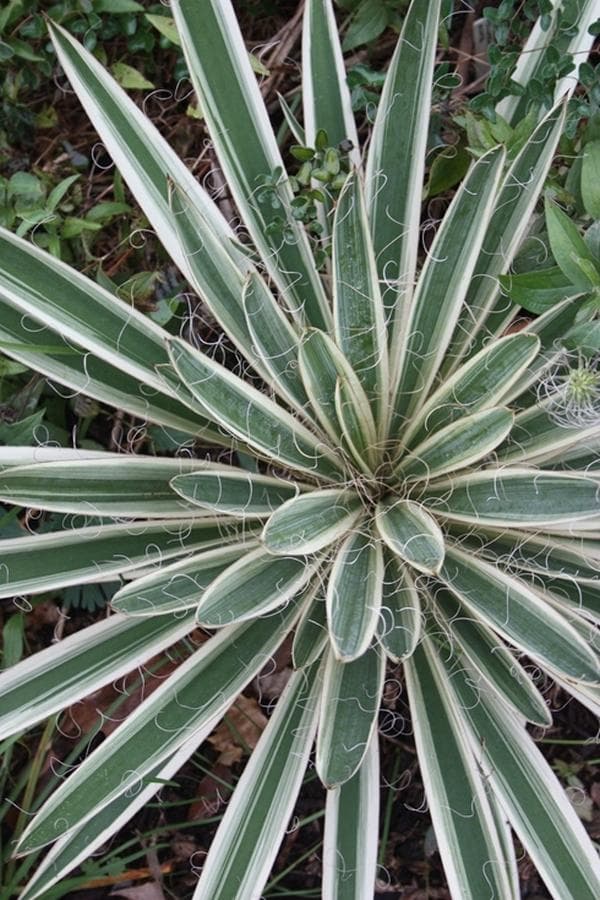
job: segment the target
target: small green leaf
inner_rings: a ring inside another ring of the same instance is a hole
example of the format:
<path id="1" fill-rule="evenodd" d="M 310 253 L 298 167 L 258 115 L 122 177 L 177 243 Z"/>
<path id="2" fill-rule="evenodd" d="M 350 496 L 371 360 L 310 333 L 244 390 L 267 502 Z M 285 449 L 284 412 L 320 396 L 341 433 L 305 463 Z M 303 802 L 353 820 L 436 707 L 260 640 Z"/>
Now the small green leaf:
<path id="1" fill-rule="evenodd" d="M 546 220 L 551 250 L 557 264 L 565 276 L 574 286 L 583 291 L 589 290 L 594 284 L 579 264 L 579 259 L 589 262 L 596 271 L 597 264 L 575 225 L 567 215 L 555 204 L 547 200 L 545 206 Z"/>
<path id="2" fill-rule="evenodd" d="M 93 0 L 93 4 L 94 12 L 98 13 L 121 14 L 140 12 L 144 12 L 144 7 L 139 3 L 134 0 Z"/>
<path id="3" fill-rule="evenodd" d="M 600 140 L 595 140 L 586 143 L 583 149 L 584 154 L 583 159 L 581 179 L 581 190 L 584 207 L 587 213 L 596 219 L 600 219 Z"/>
<path id="4" fill-rule="evenodd" d="M 384 0 L 361 0 L 357 7 L 343 42 L 343 51 L 349 51 L 363 44 L 375 40 L 386 29 L 388 22 L 388 10 Z"/>
<path id="5" fill-rule="evenodd" d="M 181 43 L 177 29 L 174 21 L 171 17 L 147 13 L 145 17 L 160 33 L 175 45 L 180 46 Z"/>
<path id="6" fill-rule="evenodd" d="M 566 296 L 578 293 L 577 289 L 573 287 L 571 280 L 567 278 L 559 266 L 546 269 L 537 270 L 530 272 L 499 276 L 500 283 L 513 302 L 533 313 L 540 314 L 564 300 Z"/>
<path id="7" fill-rule="evenodd" d="M 140 90 L 150 89 L 154 88 L 154 84 L 147 79 L 139 70 L 125 63 L 118 62 L 111 65 L 111 70 L 118 84 L 127 89 Z"/>

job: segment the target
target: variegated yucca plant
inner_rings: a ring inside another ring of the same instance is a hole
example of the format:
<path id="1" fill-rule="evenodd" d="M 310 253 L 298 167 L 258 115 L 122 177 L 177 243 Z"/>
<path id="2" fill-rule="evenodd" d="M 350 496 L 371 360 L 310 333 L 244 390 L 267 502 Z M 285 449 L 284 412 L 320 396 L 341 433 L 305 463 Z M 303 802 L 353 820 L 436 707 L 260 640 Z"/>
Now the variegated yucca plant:
<path id="1" fill-rule="evenodd" d="M 38 897 L 104 842 L 174 774 L 291 633 L 294 671 L 235 790 L 202 870 L 195 896 L 204 900 L 260 898 L 288 824 L 316 740 L 315 770 L 328 790 L 323 856 L 324 897 L 370 900 L 376 875 L 379 777 L 377 720 L 387 661 L 404 683 L 430 813 L 453 899 L 510 900 L 520 896 L 513 832 L 557 900 L 598 900 L 600 888 L 597 854 L 561 786 L 527 732 L 527 723 L 548 727 L 552 718 L 540 689 L 548 676 L 595 712 L 599 706 L 600 669 L 593 634 L 600 615 L 598 425 L 560 425 L 553 413 L 558 398 L 537 399 L 536 384 L 559 353 L 557 342 L 572 322 L 578 305 L 569 297 L 521 330 L 505 333 L 516 314 L 498 288 L 524 236 L 562 132 L 564 103 L 546 112 L 509 165 L 500 146 L 474 162 L 426 250 L 419 244 L 422 195 L 440 2 L 414 0 L 391 63 L 368 147 L 359 147 L 330 0 L 307 0 L 303 40 L 303 130 L 285 110 L 299 145 L 351 148 L 340 193 L 322 188 L 320 244 L 331 242 L 331 259 L 321 271 L 314 262 L 315 243 L 297 218 L 289 180 L 229 0 L 178 0 L 172 8 L 207 127 L 244 229 L 243 239 L 139 110 L 94 58 L 64 30 L 50 26 L 60 63 L 115 162 L 166 249 L 245 359 L 249 370 L 239 375 L 160 327 L 89 279 L 9 232 L 1 233 L 0 336 L 5 352 L 61 385 L 187 436 L 189 444 L 225 448 L 220 461 L 185 450 L 172 458 L 41 447 L 1 450 L 0 499 L 65 514 L 63 530 L 0 542 L 0 588 L 5 598 L 122 577 L 110 617 L 44 650 L 1 675 L 1 736 L 20 732 L 144 663 L 200 626 L 214 632 L 72 773 L 32 817 L 16 848 L 22 855 L 55 842 L 21 897 Z"/>

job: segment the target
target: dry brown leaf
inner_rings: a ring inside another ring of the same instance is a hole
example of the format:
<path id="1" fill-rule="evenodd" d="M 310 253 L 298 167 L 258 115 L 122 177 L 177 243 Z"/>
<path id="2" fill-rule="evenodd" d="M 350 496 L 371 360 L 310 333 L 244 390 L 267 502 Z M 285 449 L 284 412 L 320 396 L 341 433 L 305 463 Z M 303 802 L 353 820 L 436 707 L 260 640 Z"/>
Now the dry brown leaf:
<path id="1" fill-rule="evenodd" d="M 241 760 L 247 749 L 254 749 L 268 721 L 261 709 L 256 699 L 240 695 L 233 706 L 229 710 L 224 719 L 208 739 L 209 743 L 220 753 L 216 761 L 220 765 L 229 766 Z"/>

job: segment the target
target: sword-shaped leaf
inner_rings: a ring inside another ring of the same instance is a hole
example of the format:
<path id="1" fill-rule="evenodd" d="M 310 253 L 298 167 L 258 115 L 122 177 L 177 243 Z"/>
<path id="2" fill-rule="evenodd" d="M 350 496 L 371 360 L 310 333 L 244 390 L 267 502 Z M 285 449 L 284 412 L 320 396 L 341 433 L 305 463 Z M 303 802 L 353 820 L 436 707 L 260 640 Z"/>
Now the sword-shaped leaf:
<path id="1" fill-rule="evenodd" d="M 262 373 L 266 373 L 268 381 L 278 393 L 292 405 L 303 411 L 308 401 L 298 370 L 298 356 L 299 340 L 298 336 L 265 284 L 257 275 L 253 273 L 246 282 L 243 295 L 243 304 L 249 338 L 248 342 L 254 349 L 255 357 L 258 361 L 257 369 Z"/>
<path id="2" fill-rule="evenodd" d="M 371 738 L 367 752 L 359 768 L 352 778 L 340 786 L 327 791 L 323 856 L 323 899 L 328 900 L 363 900 L 374 893 L 377 864 L 379 801 L 380 786 L 378 737 L 375 732 Z"/>
<path id="3" fill-rule="evenodd" d="M 391 343 L 395 346 L 406 323 L 406 310 L 410 303 L 417 264 L 426 149 L 429 130 L 431 97 L 441 0 L 434 0 L 426 4 L 413 3 L 405 16 L 403 28 L 387 74 L 370 143 L 366 173 L 366 191 L 379 276 L 390 286 L 384 297 L 387 318 L 391 315 Z"/>
<path id="4" fill-rule="evenodd" d="M 562 57 L 567 61 L 571 58 L 573 67 L 566 66 L 566 73 L 555 82 L 552 94 L 555 103 L 571 92 L 577 81 L 579 68 L 586 60 L 594 41 L 591 25 L 599 18 L 596 0 L 579 0 L 575 5 L 552 3 L 550 27 L 548 20 L 548 10 L 544 10 L 535 23 L 517 61 L 512 78 L 520 85 L 526 87 L 536 81 L 545 77 L 546 66 L 554 64 L 553 50 L 560 44 Z M 514 126 L 527 114 L 529 91 L 525 91 L 506 96 L 497 106 L 497 112 Z M 541 103 L 540 112 L 546 104 Z"/>
<path id="5" fill-rule="evenodd" d="M 461 418 L 491 407 L 496 406 L 537 355 L 540 348 L 539 338 L 531 334 L 520 332 L 491 342 L 461 367 L 436 390 L 401 436 L 403 445 L 411 449 L 431 435 Z"/>
<path id="6" fill-rule="evenodd" d="M 180 339 L 173 339 L 169 345 L 173 365 L 188 387 L 219 424 L 263 454 L 291 467 L 336 480 L 341 478 L 342 463 L 334 452 L 289 413 L 259 391 L 240 379 L 229 370 L 195 350 Z"/>
<path id="7" fill-rule="evenodd" d="M 133 621 L 121 615 L 114 615 L 55 643 L 3 672 L 0 676 L 0 738 L 22 731 L 135 669 L 191 631 L 194 624 L 193 616 L 179 617 L 172 616 L 142 621 Z"/>
<path id="8" fill-rule="evenodd" d="M 325 599 L 318 593 L 309 597 L 295 632 L 292 649 L 292 657 L 294 668 L 300 669 L 310 665 L 321 655 L 328 641 L 326 608 Z"/>
<path id="9" fill-rule="evenodd" d="M 595 900 L 600 892 L 600 869 L 597 853 L 563 788 L 520 721 L 516 721 L 513 712 L 498 703 L 495 695 L 473 688 L 471 669 L 466 669 L 462 660 L 457 664 L 450 654 L 440 653 L 437 658 L 444 669 L 444 680 L 455 694 L 454 708 L 457 716 L 470 725 L 471 746 L 486 779 L 505 811 L 516 834 L 553 895 L 561 900 Z"/>
<path id="10" fill-rule="evenodd" d="M 373 449 L 377 441 L 377 432 L 375 422 L 368 398 L 356 374 L 349 364 L 348 360 L 328 335 L 315 329 L 310 329 L 304 336 L 299 352 L 299 366 L 304 385 L 316 415 L 326 432 L 335 443 L 339 442 L 350 420 L 360 420 L 360 433 L 352 432 L 353 442 Z M 344 381 L 343 395 L 336 406 L 336 389 L 340 380 Z M 338 405 L 344 400 L 345 423 L 339 421 Z M 351 401 L 352 411 L 345 408 L 346 403 Z"/>
<path id="11" fill-rule="evenodd" d="M 556 421 L 557 404 L 560 410 L 560 399 L 550 398 L 523 411 L 516 416 L 514 426 L 507 440 L 497 451 L 498 460 L 504 463 L 524 462 L 530 465 L 544 465 L 547 460 L 560 461 L 563 454 L 568 454 L 572 451 L 587 447 L 591 450 L 600 437 L 600 426 L 597 422 L 587 427 L 583 425 L 570 425 Z"/>
<path id="12" fill-rule="evenodd" d="M 205 467 L 210 469 L 215 464 L 184 458 L 175 459 L 124 455 L 109 459 L 59 461 L 18 467 L 0 475 L 0 498 L 14 504 L 61 512 L 94 516 L 108 516 L 132 518 L 179 518 L 196 515 L 207 515 L 188 500 L 183 499 L 169 485 L 170 480 L 182 473 Z"/>
<path id="13" fill-rule="evenodd" d="M 221 467 L 214 463 L 208 471 L 197 471 L 179 475 L 172 479 L 171 486 L 178 494 L 200 508 L 245 519 L 262 518 L 268 516 L 285 502 L 298 494 L 298 483 L 274 477 L 253 473 L 232 467 Z M 3 482 L 0 476 L 0 489 Z"/>
<path id="14" fill-rule="evenodd" d="M 314 148 L 317 131 L 324 130 L 327 134 L 330 146 L 337 147 L 343 140 L 350 140 L 354 146 L 350 157 L 357 166 L 360 161 L 359 144 L 336 22 L 331 0 L 308 0 L 303 22 L 302 59 L 303 82 L 302 89 L 305 135 L 303 143 Z"/>
<path id="15" fill-rule="evenodd" d="M 221 519 L 189 519 L 171 520 L 113 525 L 97 525 L 27 537 L 8 539 L 0 542 L 0 597 L 10 597 L 25 593 L 41 593 L 72 585 L 110 580 L 124 572 L 158 563 L 184 554 L 194 549 L 218 546 L 235 537 L 238 526 Z"/>
<path id="16" fill-rule="evenodd" d="M 260 546 L 241 557 L 213 580 L 204 593 L 199 606 L 196 617 L 199 623 L 206 627 L 220 627 L 264 615 L 289 603 L 311 579 L 318 567 L 318 561 L 309 561 L 304 557 L 275 557 Z"/>
<path id="17" fill-rule="evenodd" d="M 0 228 L 0 251 L 2 258 L 0 273 L 0 299 L 21 314 L 29 316 L 34 322 L 49 328 L 151 388 L 177 397 L 177 381 L 169 383 L 158 374 L 155 367 L 168 365 L 169 359 L 165 346 L 163 330 L 150 319 L 81 273 L 30 243 Z"/>
<path id="18" fill-rule="evenodd" d="M 398 338 L 398 344 L 392 346 L 391 355 L 397 362 L 395 413 L 393 429 L 403 420 L 408 419 L 423 403 L 436 375 L 459 317 L 472 274 L 476 265 L 487 225 L 493 210 L 504 160 L 504 150 L 496 148 L 487 153 L 474 164 L 454 198 L 440 226 L 420 276 L 417 289 L 407 314 L 406 324 Z"/>
<path id="19" fill-rule="evenodd" d="M 166 566 L 162 566 L 156 571 L 140 577 L 122 587 L 113 597 L 111 601 L 112 608 L 129 616 L 154 616 L 178 612 L 197 607 L 211 583 L 234 562 L 255 548 L 256 542 L 248 540 L 243 543 L 234 543 L 195 554 L 190 558 Z"/>
<path id="20" fill-rule="evenodd" d="M 169 180 L 185 193 L 194 212 L 194 220 L 200 228 L 207 242 L 205 286 L 203 294 L 210 304 L 222 289 L 217 262 L 230 274 L 236 267 L 247 268 L 248 262 L 244 255 L 234 250 L 234 233 L 216 204 L 142 111 L 94 57 L 64 29 L 50 19 L 48 26 L 58 58 L 71 84 L 110 155 L 169 254 L 187 277 L 192 276 L 185 249 L 180 240 L 177 225 L 169 207 L 168 186 Z M 211 278 L 217 278 L 212 286 Z"/>
<path id="21" fill-rule="evenodd" d="M 580 637 L 572 626 L 523 581 L 472 555 L 455 547 L 447 547 L 445 561 L 439 577 L 472 613 L 525 653 L 573 678 L 596 683 L 600 680 L 600 664 L 588 646 Z"/>
<path id="22" fill-rule="evenodd" d="M 510 532 L 491 528 L 479 533 L 472 532 L 465 542 L 476 552 L 488 557 L 496 564 L 516 567 L 523 570 L 579 583 L 592 584 L 597 582 L 600 574 L 600 553 L 597 542 L 583 537 L 569 538 L 546 535 L 537 536 L 531 533 L 511 529 Z"/>
<path id="23" fill-rule="evenodd" d="M 439 587 L 432 596 L 431 608 L 448 636 L 453 647 L 457 646 L 470 660 L 476 670 L 497 693 L 522 716 L 532 723 L 545 727 L 552 725 L 552 717 L 542 696 L 515 657 L 499 640 L 494 631 L 474 619 L 449 592 Z"/>
<path id="24" fill-rule="evenodd" d="M 406 568 L 394 553 L 386 549 L 384 555 L 385 567 L 381 613 L 378 629 L 378 639 L 392 662 L 400 662 L 411 655 L 421 635 L 422 623 L 422 616 L 420 598 L 414 583 Z"/>
<path id="25" fill-rule="evenodd" d="M 44 894 L 54 885 L 93 853 L 108 842 L 165 784 L 172 779 L 212 730 L 214 724 L 210 722 L 192 740 L 187 742 L 164 764 L 159 765 L 145 777 L 143 787 L 137 792 L 126 791 L 84 824 L 57 841 L 45 856 L 20 896 L 20 900 L 34 900 Z"/>
<path id="26" fill-rule="evenodd" d="M 381 609 L 384 569 L 382 544 L 366 529 L 349 535 L 339 548 L 329 578 L 326 596 L 327 616 L 332 647 L 337 658 L 347 662 L 355 659 L 367 651 L 375 633 Z"/>
<path id="27" fill-rule="evenodd" d="M 517 900 L 504 865 L 504 853 L 485 786 L 461 719 L 456 713 L 448 678 L 437 662 L 437 655 L 430 641 L 426 640 L 416 648 L 411 658 L 405 663 L 406 681 L 421 771 L 438 846 L 452 895 L 463 900 L 479 900 L 486 896 Z"/>
<path id="28" fill-rule="evenodd" d="M 470 351 L 475 337 L 485 324 L 487 316 L 497 302 L 500 289 L 498 276 L 507 271 L 526 233 L 533 212 L 555 154 L 557 144 L 563 130 L 566 106 L 562 104 L 550 112 L 533 132 L 505 175 L 482 245 L 464 303 L 441 373 L 446 378 Z M 498 304 L 503 304 L 510 316 L 514 316 L 515 306 L 502 297 Z M 483 328 L 481 335 L 489 333 Z"/>
<path id="29" fill-rule="evenodd" d="M 394 471 L 394 476 L 399 479 L 411 481 L 428 480 L 445 473 L 466 468 L 486 456 L 504 440 L 510 432 L 514 421 L 514 414 L 505 407 L 498 407 L 477 412 L 473 415 L 464 417 L 433 434 L 401 459 Z"/>
<path id="30" fill-rule="evenodd" d="M 293 195 L 285 177 L 282 159 L 230 0 L 206 0 L 200 8 L 194 0 L 177 0 L 172 8 L 190 73 L 221 166 L 246 226 L 286 304 L 301 318 L 318 327 L 328 327 L 331 317 L 303 225 L 293 218 L 290 205 Z"/>
<path id="31" fill-rule="evenodd" d="M 586 526 L 586 519 L 593 525 L 600 515 L 600 489 L 595 480 L 572 473 L 538 471 L 534 469 L 506 467 L 469 474 L 450 479 L 427 488 L 421 501 L 437 514 L 450 520 L 484 526 L 490 525 L 514 528 L 525 527 L 543 527 L 551 529 L 560 525 L 566 529 Z"/>
<path id="32" fill-rule="evenodd" d="M 392 552 L 419 571 L 429 574 L 436 574 L 441 567 L 444 557 L 444 538 L 438 524 L 420 504 L 410 500 L 382 501 L 378 504 L 375 521 L 380 536 Z"/>
<path id="33" fill-rule="evenodd" d="M 333 228 L 332 259 L 334 328 L 337 344 L 356 373 L 380 423 L 385 424 L 388 408 L 388 365 L 386 328 L 377 270 L 360 178 L 356 171 L 348 176 L 337 202 Z"/>
<path id="34" fill-rule="evenodd" d="M 208 641 L 190 657 L 87 758 L 43 805 L 22 836 L 18 848 L 20 854 L 46 845 L 88 820 L 176 752 L 192 735 L 202 733 L 205 725 L 224 713 L 240 691 L 260 670 L 290 628 L 297 612 L 292 604 L 284 613 L 225 629 Z"/>
<path id="35" fill-rule="evenodd" d="M 136 416 L 140 418 L 202 438 L 211 446 L 231 445 L 231 439 L 223 435 L 215 425 L 167 393 L 168 387 L 161 381 L 160 393 L 156 388 L 149 389 L 146 378 L 140 379 L 127 374 L 119 364 L 111 364 L 101 357 L 84 349 L 47 327 L 38 324 L 34 330 L 27 326 L 27 320 L 18 309 L 4 304 L 0 324 L 0 350 L 8 356 L 37 371 L 61 385 Z"/>
<path id="36" fill-rule="evenodd" d="M 377 441 L 375 433 L 370 427 L 371 423 L 370 409 L 367 398 L 362 391 L 357 395 L 350 387 L 349 382 L 341 376 L 336 382 L 334 399 L 336 415 L 341 429 L 344 446 L 353 458 L 355 463 L 365 474 L 370 475 L 376 466 L 377 456 Z M 363 414 L 365 403 L 369 414 Z"/>
<path id="37" fill-rule="evenodd" d="M 272 515 L 265 527 L 262 538 L 269 552 L 276 554 L 307 554 L 317 552 L 345 535 L 356 523 L 363 511 L 363 501 L 359 495 L 348 489 L 326 489 L 300 494 L 280 506 Z"/>
<path id="38" fill-rule="evenodd" d="M 204 862 L 201 876 L 194 894 L 195 899 L 228 900 L 234 896 L 256 899 L 260 898 L 286 830 L 305 773 L 314 739 L 318 718 L 318 703 L 321 680 L 318 661 L 310 669 L 293 673 L 241 777 Z"/>
<path id="39" fill-rule="evenodd" d="M 327 662 L 324 679 L 316 758 L 317 773 L 328 788 L 341 786 L 355 774 L 366 754 L 376 728 L 378 712 L 385 671 L 384 656 L 378 647 L 373 647 L 352 662 L 343 662 L 337 659 L 331 649 Z"/>

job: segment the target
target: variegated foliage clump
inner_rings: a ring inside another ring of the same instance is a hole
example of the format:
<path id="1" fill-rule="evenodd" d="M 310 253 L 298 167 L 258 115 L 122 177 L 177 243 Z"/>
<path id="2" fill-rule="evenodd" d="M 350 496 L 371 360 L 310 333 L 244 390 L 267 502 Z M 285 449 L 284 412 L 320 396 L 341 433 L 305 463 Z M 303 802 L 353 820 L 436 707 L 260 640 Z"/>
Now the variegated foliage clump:
<path id="1" fill-rule="evenodd" d="M 295 670 L 242 777 L 205 862 L 196 898 L 259 898 L 284 834 L 316 739 L 316 770 L 328 789 L 323 860 L 325 897 L 372 898 L 377 854 L 378 712 L 387 661 L 402 671 L 426 794 L 451 891 L 456 900 L 520 897 L 513 830 L 558 900 L 597 900 L 600 884 L 596 852 L 558 782 L 525 729 L 528 722 L 547 727 L 552 720 L 535 672 L 544 672 L 588 707 L 597 711 L 600 671 L 593 633 L 600 614 L 598 427 L 556 423 L 553 396 L 539 401 L 534 387 L 559 351 L 557 341 L 573 321 L 578 304 L 569 297 L 518 332 L 503 336 L 516 311 L 498 291 L 540 196 L 563 124 L 564 103 L 544 112 L 519 153 L 508 163 L 500 146 L 474 162 L 426 253 L 420 254 L 419 223 L 440 2 L 414 0 L 391 64 L 368 148 L 359 147 L 330 0 L 308 0 L 303 37 L 304 131 L 286 111 L 299 145 L 351 143 L 350 170 L 340 193 L 324 198 L 321 241 L 331 241 L 331 263 L 320 273 L 285 177 L 264 184 L 284 165 L 229 0 L 179 0 L 172 8 L 216 154 L 251 243 L 240 244 L 218 207 L 98 62 L 61 28 L 50 27 L 60 63 L 118 167 L 167 250 L 263 384 L 262 391 L 180 339 L 176 339 L 87 278 L 8 232 L 1 233 L 0 334 L 7 353 L 63 385 L 206 444 L 233 449 L 231 465 L 189 456 L 162 458 L 47 448 L 4 448 L 1 457 L 1 500 L 66 514 L 62 531 L 1 542 L 0 580 L 3 597 L 122 577 L 123 585 L 111 601 L 114 615 L 17 665 L 0 678 L 2 736 L 21 731 L 138 666 L 199 626 L 217 630 L 74 771 L 35 814 L 18 844 L 21 854 L 56 842 L 21 897 L 33 900 L 103 842 L 173 775 L 291 631 Z"/>

